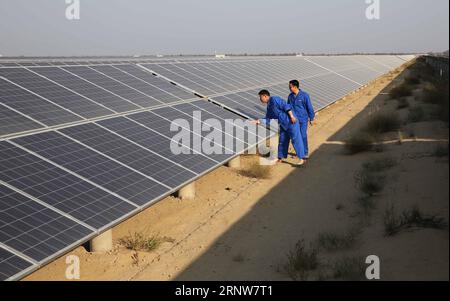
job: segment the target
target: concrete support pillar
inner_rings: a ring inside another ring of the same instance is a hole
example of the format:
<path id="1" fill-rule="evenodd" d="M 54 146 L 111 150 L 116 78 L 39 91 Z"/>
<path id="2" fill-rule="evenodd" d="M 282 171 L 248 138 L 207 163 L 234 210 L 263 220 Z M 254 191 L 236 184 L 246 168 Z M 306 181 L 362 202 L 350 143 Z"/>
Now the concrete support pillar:
<path id="1" fill-rule="evenodd" d="M 180 189 L 177 194 L 178 198 L 182 199 L 183 200 L 194 200 L 196 195 L 195 182 L 192 182 L 192 183 Z"/>
<path id="2" fill-rule="evenodd" d="M 112 230 L 108 230 L 90 241 L 90 251 L 93 252 L 104 252 L 111 251 L 113 248 L 113 241 Z"/>
<path id="3" fill-rule="evenodd" d="M 270 139 L 270 146 L 269 144 L 272 154 L 273 152 L 274 157 L 276 157 L 278 156 L 278 152 L 279 140 L 280 138 L 278 134 L 276 135 Z"/>
<path id="4" fill-rule="evenodd" d="M 258 148 L 258 154 L 261 156 L 266 156 L 270 154 L 270 158 L 267 159 L 271 160 L 279 158 L 278 157 L 278 147 L 279 135 L 275 135 L 275 136 L 271 138 L 266 141 L 265 145 L 259 145 Z M 267 153 L 270 152 L 269 154 Z"/>
<path id="5" fill-rule="evenodd" d="M 230 168 L 236 169 L 240 169 L 241 167 L 241 158 L 242 157 L 238 156 L 228 162 L 227 165 Z"/>

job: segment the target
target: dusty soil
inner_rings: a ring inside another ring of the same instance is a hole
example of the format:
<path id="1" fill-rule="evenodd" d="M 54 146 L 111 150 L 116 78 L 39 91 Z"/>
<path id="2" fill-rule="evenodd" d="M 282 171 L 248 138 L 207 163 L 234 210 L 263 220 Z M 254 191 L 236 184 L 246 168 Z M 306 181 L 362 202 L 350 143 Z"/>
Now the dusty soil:
<path id="1" fill-rule="evenodd" d="M 371 152 L 350 156 L 345 154 L 342 142 L 357 128 L 366 122 L 368 116 L 379 110 L 396 110 L 396 100 L 390 100 L 386 92 L 404 76 L 400 71 L 383 77 L 364 89 L 320 112 L 316 124 L 310 131 L 312 156 L 306 167 L 297 168 L 285 163 L 271 167 L 271 179 L 255 179 L 244 176 L 238 171 L 223 166 L 197 181 L 197 197 L 195 201 L 182 201 L 171 196 L 114 229 L 113 234 L 116 241 L 130 233 L 138 232 L 167 238 L 159 248 L 152 252 L 132 252 L 117 245 L 115 250 L 107 254 L 88 253 L 82 246 L 70 253 L 81 257 L 81 280 L 291 280 L 282 268 L 286 261 L 286 255 L 300 239 L 313 243 L 321 232 L 345 233 L 349 228 L 357 226 L 360 230 L 356 244 L 347 250 L 321 253 L 321 262 L 331 262 L 342 256 L 361 256 L 376 255 L 381 258 L 382 280 L 449 280 L 449 230 L 411 229 L 389 238 L 384 235 L 383 216 L 387 207 L 393 204 L 399 212 L 416 204 L 426 214 L 436 214 L 448 220 L 449 210 L 448 157 L 437 158 L 432 155 L 436 145 L 448 139 L 448 126 L 440 122 L 431 121 L 404 125 L 402 144 L 398 143 L 398 133 L 389 134 L 382 153 Z M 388 182 L 382 193 L 374 197 L 375 206 L 370 215 L 362 213 L 357 202 L 361 195 L 355 184 L 355 175 L 361 168 L 362 163 L 383 156 L 395 157 L 399 163 L 387 173 Z M 66 258 L 61 258 L 29 276 L 24 280 L 65 280 Z M 244 156 L 242 162 L 244 170 L 259 158 L 253 156 Z"/>

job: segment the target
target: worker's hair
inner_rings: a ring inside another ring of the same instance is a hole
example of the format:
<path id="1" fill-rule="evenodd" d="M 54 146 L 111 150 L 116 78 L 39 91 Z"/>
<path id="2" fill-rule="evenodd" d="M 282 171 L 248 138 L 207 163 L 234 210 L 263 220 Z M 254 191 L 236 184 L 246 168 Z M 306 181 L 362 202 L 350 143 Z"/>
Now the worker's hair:
<path id="1" fill-rule="evenodd" d="M 300 87 L 300 84 L 298 80 L 292 80 L 288 83 L 291 85 L 298 88 Z"/>
<path id="2" fill-rule="evenodd" d="M 271 97 L 270 96 L 270 92 L 269 91 L 264 89 L 265 90 L 261 90 L 258 94 L 259 96 L 263 96 L 263 95 Z"/>

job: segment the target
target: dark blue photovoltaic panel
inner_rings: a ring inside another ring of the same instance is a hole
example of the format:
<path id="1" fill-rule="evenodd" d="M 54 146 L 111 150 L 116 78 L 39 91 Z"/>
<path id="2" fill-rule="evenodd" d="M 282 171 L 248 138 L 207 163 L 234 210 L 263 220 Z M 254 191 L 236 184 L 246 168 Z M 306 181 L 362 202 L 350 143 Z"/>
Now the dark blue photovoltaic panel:
<path id="1" fill-rule="evenodd" d="M 92 69 L 102 73 L 120 82 L 137 91 L 150 97 L 150 100 L 146 100 L 140 104 L 147 108 L 157 105 L 165 104 L 164 102 L 158 98 L 156 94 L 160 94 L 160 90 L 137 78 L 129 74 L 114 66 L 93 66 Z M 172 101 L 179 101 L 176 96 L 172 96 Z"/>
<path id="2" fill-rule="evenodd" d="M 82 119 L 66 110 L 51 103 L 7 81 L 0 79 L 0 102 L 1 102 L 18 111 L 48 126 L 51 126 L 78 121 Z"/>
<path id="3" fill-rule="evenodd" d="M 87 80 L 92 83 L 104 88 L 109 91 L 135 104 L 145 108 L 150 107 L 161 104 L 160 102 L 150 96 L 146 95 L 131 88 L 122 83 L 102 74 L 95 70 L 89 67 L 80 66 L 78 67 L 64 67 L 64 69 L 77 75 Z"/>
<path id="4" fill-rule="evenodd" d="M 154 120 L 158 120 L 157 118 L 153 118 L 153 121 L 148 118 L 143 119 L 138 122 L 145 122 L 149 124 L 153 124 L 153 127 L 157 129 L 158 132 L 165 131 L 166 134 L 172 136 L 175 134 L 170 131 L 170 123 L 176 120 L 180 119 L 186 121 L 189 125 L 189 129 L 194 129 L 194 120 L 192 115 L 187 115 L 182 112 L 170 107 L 167 107 L 155 110 L 150 113 L 154 115 L 158 114 L 160 118 L 164 118 L 169 120 L 161 121 L 157 121 L 160 123 L 158 125 L 154 124 Z M 207 143 L 213 146 L 217 146 L 218 153 L 206 154 L 211 157 L 220 162 L 225 162 L 232 158 L 237 152 L 232 148 L 229 149 L 225 147 L 225 141 L 222 134 L 222 139 L 217 140 L 213 141 L 208 141 L 208 135 L 210 131 L 201 131 L 201 133 L 197 133 L 197 136 L 201 134 L 202 148 L 202 153 L 204 153 L 203 142 Z M 136 117 L 130 116 L 130 118 L 136 119 Z"/>
<path id="5" fill-rule="evenodd" d="M 193 76 L 185 77 L 185 72 L 181 73 L 180 70 L 171 64 L 150 64 L 148 65 L 142 65 L 150 70 L 171 79 L 177 83 L 189 88 L 190 88 L 199 93 L 203 93 L 205 95 L 210 95 L 215 94 L 215 90 L 211 88 L 209 83 L 204 80 L 201 80 L 197 78 L 193 78 Z"/>
<path id="6" fill-rule="evenodd" d="M 22 195 L 0 184 L 0 242 L 7 246 L 16 250 L 39 262 L 78 242 L 94 232 L 89 229 Z"/>
<path id="7" fill-rule="evenodd" d="M 43 126 L 35 122 L 28 118 L 23 116 L 8 108 L 0 104 L 0 136 L 16 133 L 19 132 L 23 132 L 43 128 Z"/>
<path id="8" fill-rule="evenodd" d="M 316 57 L 238 58 L 219 60 L 213 58 L 167 59 L 163 60 L 87 59 L 70 61 L 54 60 L 20 60 L 16 62 L 0 62 L 0 75 L 0 136 L 8 135 L 8 140 L 0 141 L 0 180 L 6 184 L 0 184 L 0 280 L 17 279 L 89 238 L 98 230 L 105 230 L 230 159 L 273 134 L 267 129 L 252 127 L 230 109 L 252 119 L 264 118 L 266 107 L 260 103 L 257 94 L 262 88 L 268 88 L 272 94 L 286 98 L 289 93 L 287 83 L 294 78 L 300 80 L 301 88 L 310 94 L 315 108 L 320 109 L 331 104 L 369 81 L 415 57 L 383 56 L 314 56 Z M 12 138 L 14 134 L 46 128 L 55 125 L 54 131 Z M 213 104 L 204 100 L 186 102 L 197 98 L 186 88 L 211 97 Z M 183 130 L 188 133 L 189 139 L 180 140 L 180 134 Z M 220 153 L 208 153 L 206 149 L 213 149 L 212 143 Z M 151 111 L 136 113 L 139 109 L 151 109 Z M 182 154 L 175 153 L 174 149 L 183 150 Z M 83 125 L 71 123 L 85 121 Z"/>
<path id="9" fill-rule="evenodd" d="M 170 130 L 170 126 L 171 122 L 152 112 L 142 112 L 144 113 L 139 113 L 128 116 L 132 120 L 168 138 L 172 139 L 176 133 Z M 216 164 L 212 165 L 214 166 L 229 159 L 233 156 L 229 154 L 203 154 L 203 150 L 202 147 L 194 147 L 194 135 L 191 134 L 191 145 L 184 145 L 190 149 L 191 149 L 189 156 L 192 156 L 190 160 L 182 164 L 189 164 L 191 160 L 194 162 L 205 162 L 205 157 L 214 160 Z M 169 142 L 161 148 L 161 152 L 163 152 L 165 156 L 169 156 L 173 157 L 173 160 L 179 160 L 178 157 L 183 159 L 183 155 L 174 155 L 170 150 L 170 142 Z M 153 147 L 150 140 L 136 139 L 137 142 L 149 148 Z M 204 138 L 200 135 L 196 135 L 195 139 L 200 138 L 200 139 Z M 219 143 L 219 147 L 222 151 L 223 149 Z M 200 168 L 201 172 L 203 172 L 204 168 Z M 183 115 L 181 117 L 185 118 L 187 116 Z M 150 130 L 149 131 L 148 135 L 151 135 Z M 188 122 L 192 122 L 192 120 L 188 120 Z M 189 129 L 193 129 L 192 125 Z M 191 170 L 195 170 L 193 168 L 190 167 Z"/>
<path id="10" fill-rule="evenodd" d="M 175 188 L 195 177 L 197 174 L 188 170 L 183 166 L 182 162 L 172 162 L 162 154 L 160 149 L 155 153 L 123 138 L 95 124 L 89 124 L 68 128 L 61 131 L 65 134 L 95 149 L 100 152 L 149 176 L 165 184 L 172 188 Z M 121 133 L 127 130 L 126 125 L 119 122 L 122 120 L 128 120 L 124 118 L 115 118 L 101 124 L 107 127 L 107 123 L 121 127 Z M 163 140 L 168 140 L 160 136 L 152 140 L 154 145 L 158 145 Z M 133 134 L 139 135 L 139 128 L 145 129 L 134 124 L 135 128 Z M 146 135 L 144 139 L 151 139 L 155 137 Z M 209 161 L 206 157 L 203 161 Z"/>
<path id="11" fill-rule="evenodd" d="M 207 112 L 213 115 L 228 121 L 229 122 L 235 120 L 244 120 L 243 118 L 236 114 L 230 111 L 210 102 L 202 100 L 197 101 L 186 104 Z M 251 127 L 251 121 L 246 120 L 246 124 L 250 126 L 246 129 L 246 133 L 247 133 L 246 137 L 248 140 L 248 135 L 255 136 L 257 142 L 264 141 L 276 133 L 272 133 L 264 127 L 259 126 L 255 129 Z"/>
<path id="12" fill-rule="evenodd" d="M 225 143 L 224 145 L 228 148 L 233 149 L 236 153 L 240 153 L 252 146 L 256 145 L 260 140 L 257 134 L 257 125 L 252 125 L 250 121 L 246 121 L 241 117 L 228 111 L 221 109 L 217 106 L 204 101 L 197 101 L 195 105 L 188 103 L 173 106 L 173 108 L 184 113 L 187 116 L 192 118 L 194 112 L 201 113 L 201 120 L 210 125 L 216 127 L 214 123 L 220 122 L 223 133 L 222 138 Z M 203 109 L 208 107 L 211 108 L 210 105 L 218 109 L 213 112 Z M 242 124 L 242 126 L 237 126 L 238 119 Z M 210 119 L 215 121 L 213 123 L 209 121 Z M 230 127 L 232 131 L 231 133 Z"/>
<path id="13" fill-rule="evenodd" d="M 95 228 L 100 229 L 114 222 L 135 210 L 136 207 L 57 167 L 5 141 L 0 141 L 0 179 L 12 186 L 54 207 Z"/>
<path id="14" fill-rule="evenodd" d="M 30 68 L 35 72 L 40 74 L 84 96 L 93 101 L 106 107 L 115 112 L 119 113 L 139 109 L 138 106 L 111 93 L 95 85 L 60 68 L 54 67 L 50 68 Z"/>
<path id="15" fill-rule="evenodd" d="M 14 139 L 14 142 L 67 169 L 89 180 L 98 185 L 111 191 L 140 206 L 144 205 L 158 197 L 168 192 L 168 188 L 110 159 L 56 132 L 45 133 Z"/>
<path id="16" fill-rule="evenodd" d="M 243 101 L 236 96 L 236 94 L 231 94 L 223 96 L 217 96 L 212 99 L 220 104 L 229 108 L 230 109 L 243 114 L 254 120 L 259 119 L 265 116 L 265 112 L 261 112 L 252 107 L 252 102 L 248 101 Z"/>
<path id="17" fill-rule="evenodd" d="M 126 65 L 119 65 L 113 66 L 154 87 L 159 88 L 152 90 L 152 96 L 161 101 L 168 103 L 182 99 L 182 100 L 186 100 L 196 98 L 193 93 L 187 91 L 159 77 L 157 77 L 135 65 L 128 64 Z"/>
<path id="18" fill-rule="evenodd" d="M 182 151 L 180 152 L 174 152 L 171 148 L 171 138 L 162 136 L 157 131 L 153 131 L 127 118 L 116 118 L 116 119 L 99 122 L 99 124 L 148 149 L 153 151 L 178 164 L 198 174 L 200 174 L 218 164 L 213 159 L 194 152 L 189 145 L 181 145 L 177 144 Z"/>
<path id="19" fill-rule="evenodd" d="M 0 68 L 0 75 L 6 78 L 12 82 L 45 98 L 46 99 L 68 109 L 68 110 L 85 118 L 92 118 L 109 115 L 115 113 L 89 100 L 45 79 L 40 76 L 22 68 Z"/>
<path id="20" fill-rule="evenodd" d="M 34 266 L 29 262 L 14 254 L 0 247 L 0 281 L 4 281 L 9 279 L 22 272 Z"/>

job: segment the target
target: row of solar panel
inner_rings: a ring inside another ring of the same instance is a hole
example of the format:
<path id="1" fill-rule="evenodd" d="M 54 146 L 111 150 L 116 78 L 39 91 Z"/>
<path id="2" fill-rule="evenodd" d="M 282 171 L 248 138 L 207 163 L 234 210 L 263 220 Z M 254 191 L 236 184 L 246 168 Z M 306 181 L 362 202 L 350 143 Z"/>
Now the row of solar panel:
<path id="1" fill-rule="evenodd" d="M 142 109 L 166 105 L 184 100 L 195 99 L 194 95 L 160 78 L 156 77 L 135 65 L 75 67 L 22 68 L 0 68 L 0 103 L 0 135 L 10 134 L 86 120 Z"/>
<path id="2" fill-rule="evenodd" d="M 272 94 L 281 96 L 286 99 L 289 93 L 288 84 L 289 79 L 300 79 L 302 88 L 310 94 L 314 107 L 319 110 L 327 106 L 387 72 L 400 66 L 414 57 L 410 56 L 399 57 L 395 56 L 341 56 L 339 57 L 313 57 L 269 63 L 258 62 L 245 63 L 241 62 L 199 63 L 145 64 L 147 68 L 165 77 L 172 79 L 179 84 L 189 87 L 195 92 L 209 96 L 213 101 L 251 118 L 259 118 L 265 113 L 265 108 L 259 101 L 257 95 L 258 91 L 264 88 L 269 89 Z M 229 92 L 234 90 L 239 92 Z"/>
<path id="3" fill-rule="evenodd" d="M 262 56 L 258 57 L 244 56 L 237 56 L 222 58 L 196 56 L 192 57 L 172 57 L 155 58 L 122 58 L 100 59 L 96 58 L 84 59 L 30 59 L 26 59 L 16 60 L 0 59 L 0 67 L 23 67 L 46 66 L 69 66 L 92 65 L 132 64 L 156 63 L 171 62 L 200 62 L 211 61 L 209 62 L 218 61 L 269 61 L 291 59 L 295 57 L 275 56 Z M 395 56 L 391 55 L 393 57 L 407 61 L 411 59 L 414 55 L 399 55 Z M 362 57 L 380 57 L 380 55 L 354 55 L 355 58 Z M 328 58 L 336 58 L 336 56 L 322 56 Z M 321 56 L 311 56 L 314 58 L 321 57 Z M 341 57 L 351 57 L 342 55 Z"/>
<path id="4" fill-rule="evenodd" d="M 252 146 L 272 134 L 265 129 L 258 132 L 238 126 L 246 134 L 236 140 L 237 133 L 230 134 L 219 131 L 223 139 L 218 143 L 205 133 L 191 133 L 193 139 L 199 139 L 221 150 L 220 154 L 203 154 L 188 143 L 180 146 L 186 153 L 175 155 L 171 148 L 173 120 L 181 118 L 189 123 L 174 124 L 192 130 L 196 121 L 207 128 L 224 128 L 239 116 L 203 100 L 183 100 L 182 95 L 194 95 L 172 84 L 160 77 L 155 77 L 139 65 L 125 65 L 55 68 L 4 68 L 2 81 L 20 89 L 20 93 L 9 91 L 7 99 L 16 93 L 4 106 L 13 111 L 45 125 L 64 111 L 81 118 L 70 125 L 64 119 L 53 124 L 60 126 L 51 130 L 41 131 L 33 135 L 15 135 L 0 142 L 0 269 L 0 279 L 16 279 L 132 215 Z M 396 58 L 386 58 L 383 63 L 373 63 L 369 72 L 361 67 L 352 67 L 348 59 L 339 58 L 337 63 L 330 58 L 321 58 L 321 65 L 304 58 L 231 62 L 200 62 L 146 65 L 149 69 L 160 68 L 181 74 L 187 89 L 194 90 L 204 87 L 214 93 L 216 100 L 245 115 L 256 118 L 262 116 L 265 110 L 257 100 L 256 91 L 263 85 L 280 95 L 287 90 L 287 79 L 299 78 L 315 99 L 326 106 L 361 84 L 338 74 L 349 72 L 361 75 L 361 81 L 380 75 L 389 69 L 401 65 Z M 158 91 L 170 91 L 168 87 L 176 89 L 180 103 L 160 100 L 149 87 L 151 80 L 158 80 Z M 49 103 L 60 108 L 46 115 L 42 113 Z M 36 99 L 18 105 L 21 101 L 28 100 L 31 94 L 40 101 L 38 106 Z M 192 118 L 194 111 L 200 111 L 203 117 Z M 220 125 L 211 120 L 199 122 L 209 118 L 220 119 Z M 128 109 L 130 105 L 138 106 L 138 110 Z M 122 110 L 123 102 L 118 103 L 119 99 L 128 103 Z M 98 116 L 107 118 L 90 120 Z M 246 85 L 240 83 L 241 76 Z"/>
<path id="5" fill-rule="evenodd" d="M 93 59 L 74 59 L 70 60 L 60 59 L 36 59 L 28 60 L 30 59 L 14 60 L 0 59 L 0 67 L 28 67 L 43 66 L 41 67 L 50 66 L 65 66 L 96 65 L 128 64 L 132 63 L 135 64 L 140 64 L 152 62 L 177 62 L 182 61 L 186 62 L 205 61 L 215 61 L 219 60 L 223 61 L 230 60 L 244 60 L 248 61 L 257 60 L 270 59 L 272 60 L 278 57 L 231 57 L 218 59 L 214 57 L 204 57 L 200 56 L 196 57 L 172 57 L 157 58 L 146 58 L 142 59 L 136 58 L 125 59 L 123 58 L 101 59 L 91 58 Z M 285 59 L 285 57 L 280 57 L 277 59 Z"/>
<path id="6" fill-rule="evenodd" d="M 71 247 L 150 205 L 164 196 L 175 191 L 182 186 L 265 139 L 268 132 L 261 127 L 259 133 L 250 128 L 236 127 L 245 134 L 240 138 L 233 134 L 225 133 L 226 124 L 234 126 L 234 120 L 242 118 L 213 104 L 201 100 L 105 120 L 12 139 L 0 142 L 0 241 L 0 245 L 16 251 L 19 256 L 10 256 L 6 250 L 1 250 L 7 258 L 0 258 L 0 281 L 14 276 L 16 271 L 23 269 L 22 259 L 26 258 L 35 266 L 43 263 Z M 184 119 L 190 125 L 178 124 L 190 132 L 194 127 L 194 122 L 198 122 L 204 128 L 215 128 L 222 136 L 222 140 L 211 140 L 207 132 L 197 133 L 191 132 L 192 140 L 198 139 L 219 149 L 220 153 L 205 155 L 191 145 L 181 141 L 182 154 L 177 155 L 170 149 L 173 145 L 171 128 L 172 120 Z M 220 120 L 221 129 L 211 122 L 211 117 Z M 200 112 L 202 116 L 193 119 L 193 111 Z"/>
<path id="7" fill-rule="evenodd" d="M 327 57 L 295 58 L 274 60 L 224 61 L 219 62 L 207 60 L 196 62 L 146 64 L 142 67 L 136 64 L 58 67 L 0 68 L 0 125 L 0 137 L 28 131 L 110 116 L 117 114 L 171 104 L 177 102 L 191 99 L 196 96 L 183 89 L 149 73 L 146 68 L 201 94 L 209 96 L 214 96 L 233 93 L 240 90 L 283 83 L 292 78 L 306 79 L 319 78 L 336 72 L 358 85 L 383 73 L 405 61 L 397 57 L 340 57 Z"/>
<path id="8" fill-rule="evenodd" d="M 193 62 L 143 64 L 145 67 L 160 75 L 170 79 L 183 86 L 188 87 L 199 94 L 210 97 L 231 93 L 235 91 L 267 86 L 284 83 L 292 79 L 305 79 L 338 73 L 359 85 L 366 83 L 368 79 L 373 79 L 405 63 L 404 59 L 394 56 L 382 56 L 378 57 L 364 56 L 340 56 L 338 57 L 314 57 L 294 58 L 289 60 L 241 62 L 232 61 L 222 62 Z"/>

